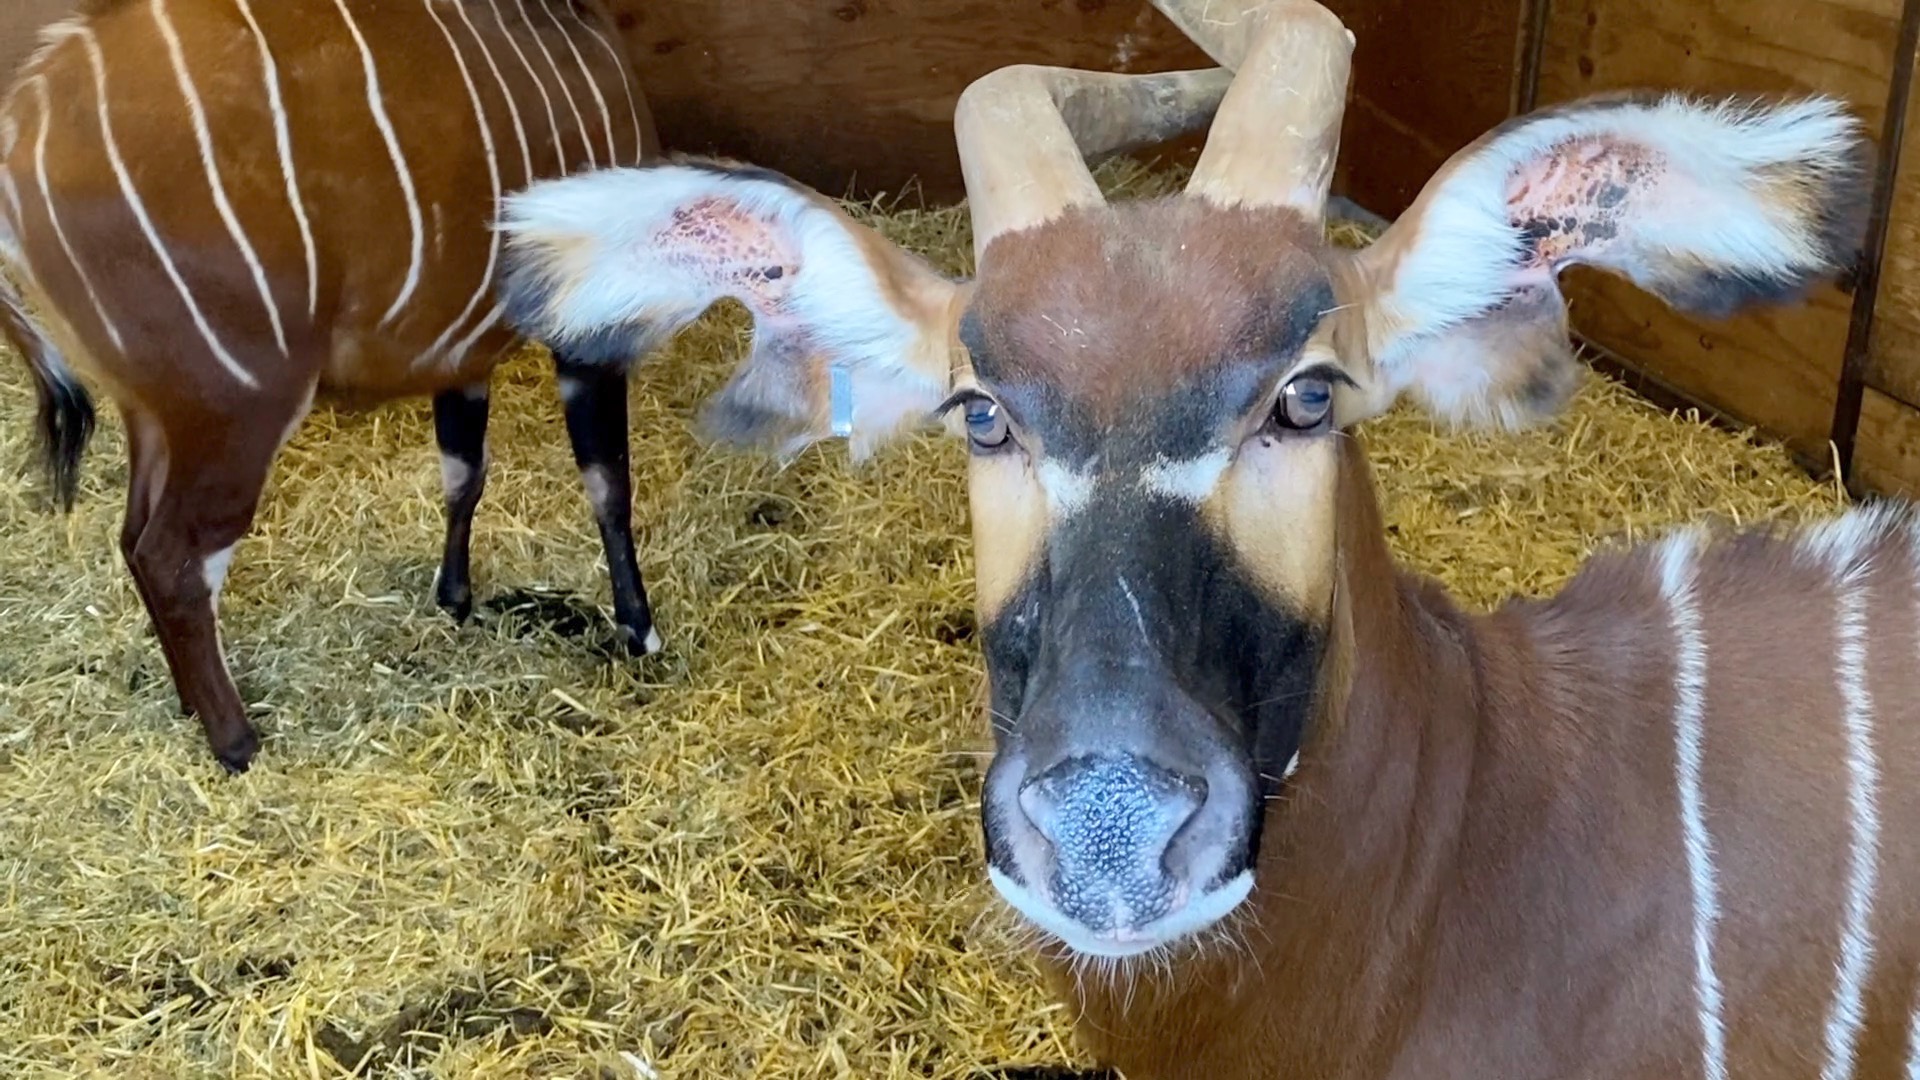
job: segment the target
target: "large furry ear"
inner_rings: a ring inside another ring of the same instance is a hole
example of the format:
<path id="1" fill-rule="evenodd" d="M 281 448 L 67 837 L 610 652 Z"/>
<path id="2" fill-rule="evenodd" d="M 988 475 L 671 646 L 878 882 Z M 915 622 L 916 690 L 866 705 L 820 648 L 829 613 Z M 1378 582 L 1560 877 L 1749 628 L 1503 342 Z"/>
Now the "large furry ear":
<path id="1" fill-rule="evenodd" d="M 506 236 L 500 292 L 507 318 L 521 333 L 573 361 L 628 365 L 662 344 L 724 297 L 742 302 L 755 320 L 751 352 L 730 381 L 701 411 L 698 427 L 709 439 L 790 456 L 832 434 L 849 436 L 855 459 L 867 457 L 884 440 L 927 419 L 948 393 L 959 289 L 921 260 L 853 220 L 830 200 L 775 172 L 750 166 L 684 159 L 656 165 L 593 171 L 535 184 L 505 200 L 500 227 Z"/>
<path id="2" fill-rule="evenodd" d="M 1452 157 L 1380 241 L 1356 255 L 1357 306 L 1363 310 L 1371 380 L 1366 398 L 1381 408 L 1409 390 L 1433 412 L 1455 422 L 1517 427 L 1556 413 L 1580 382 L 1557 276 L 1567 266 L 1587 264 L 1624 276 L 1680 311 L 1720 319 L 1749 306 L 1793 301 L 1812 285 L 1850 273 L 1864 239 L 1872 148 L 1841 104 L 1822 98 L 1775 102 L 1636 95 L 1578 101 L 1511 120 Z"/>

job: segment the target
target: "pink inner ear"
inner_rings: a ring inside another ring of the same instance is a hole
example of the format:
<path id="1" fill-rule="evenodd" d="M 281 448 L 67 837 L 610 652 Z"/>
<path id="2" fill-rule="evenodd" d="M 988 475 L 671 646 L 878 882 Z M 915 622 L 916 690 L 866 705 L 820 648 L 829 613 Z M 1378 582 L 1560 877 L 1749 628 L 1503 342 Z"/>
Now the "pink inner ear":
<path id="1" fill-rule="evenodd" d="M 1665 164 L 1645 146 L 1602 135 L 1559 142 L 1515 170 L 1509 180 L 1507 198 L 1509 221 L 1526 234 L 1530 248 L 1521 265 L 1522 271 L 1548 273 L 1565 265 L 1601 255 L 1620 241 L 1620 233 L 1634 205 L 1657 181 Z"/>
<path id="2" fill-rule="evenodd" d="M 748 213 L 732 200 L 711 195 L 675 209 L 669 222 L 642 246 L 651 246 L 660 259 L 681 272 L 710 284 L 716 290 L 734 297 L 762 315 L 776 313 L 783 305 L 799 267 L 798 259 L 782 245 L 765 220 Z"/>

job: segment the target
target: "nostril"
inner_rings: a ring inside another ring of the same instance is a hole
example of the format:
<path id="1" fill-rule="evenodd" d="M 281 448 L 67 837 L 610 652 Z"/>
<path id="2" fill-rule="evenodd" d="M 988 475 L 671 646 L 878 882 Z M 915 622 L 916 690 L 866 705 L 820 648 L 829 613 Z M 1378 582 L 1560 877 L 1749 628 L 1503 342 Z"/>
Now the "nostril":
<path id="1" fill-rule="evenodd" d="M 1203 778 L 1183 776 L 1135 755 L 1080 756 L 1061 762 L 1023 784 L 1017 799 L 1034 828 L 1056 849 L 1069 848 L 1059 854 L 1072 861 L 1133 862 L 1149 860 L 1156 866 L 1179 829 L 1203 807 L 1208 787 Z"/>

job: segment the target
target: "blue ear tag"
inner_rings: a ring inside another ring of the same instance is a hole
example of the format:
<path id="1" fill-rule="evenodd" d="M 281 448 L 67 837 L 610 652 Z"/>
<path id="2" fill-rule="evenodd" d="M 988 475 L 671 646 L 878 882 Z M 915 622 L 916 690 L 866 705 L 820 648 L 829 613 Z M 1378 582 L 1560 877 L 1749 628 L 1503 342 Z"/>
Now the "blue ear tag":
<path id="1" fill-rule="evenodd" d="M 845 438 L 853 435 L 853 396 L 850 372 L 841 364 L 836 363 L 830 366 L 830 392 L 832 432 L 834 436 Z"/>

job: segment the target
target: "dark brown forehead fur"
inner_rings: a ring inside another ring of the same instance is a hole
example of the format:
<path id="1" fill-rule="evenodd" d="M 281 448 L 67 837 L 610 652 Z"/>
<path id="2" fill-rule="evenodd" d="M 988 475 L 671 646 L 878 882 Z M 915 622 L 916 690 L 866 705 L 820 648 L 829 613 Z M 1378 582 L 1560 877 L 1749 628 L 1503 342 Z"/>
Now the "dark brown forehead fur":
<path id="1" fill-rule="evenodd" d="M 982 255 L 976 291 L 961 330 L 977 371 L 986 382 L 1036 385 L 1099 420 L 1108 420 L 1135 404 L 1205 381 L 1209 372 L 1226 365 L 1279 359 L 1296 350 L 1324 312 L 1334 306 L 1321 231 L 1291 209 L 1222 208 L 1182 196 L 1072 209 L 1046 224 L 997 237 Z"/>

